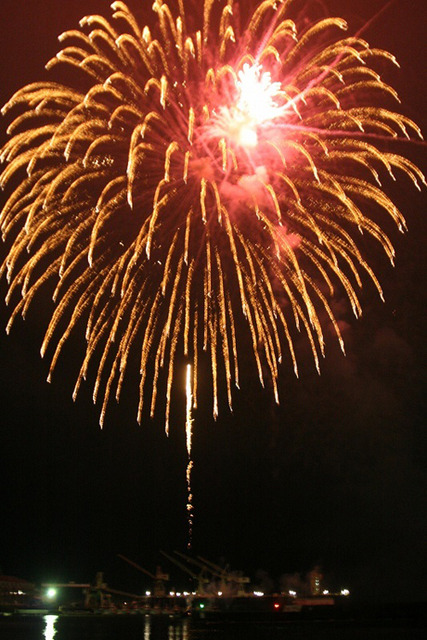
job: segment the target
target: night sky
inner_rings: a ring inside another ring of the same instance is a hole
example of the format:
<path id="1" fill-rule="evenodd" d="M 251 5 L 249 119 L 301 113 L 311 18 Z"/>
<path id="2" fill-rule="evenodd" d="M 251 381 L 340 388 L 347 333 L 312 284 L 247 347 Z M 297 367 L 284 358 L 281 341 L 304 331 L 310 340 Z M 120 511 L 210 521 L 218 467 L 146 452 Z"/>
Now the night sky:
<path id="1" fill-rule="evenodd" d="M 392 236 L 398 254 L 394 270 L 378 251 L 372 263 L 386 294 L 383 304 L 371 286 L 363 292 L 364 316 L 356 321 L 338 296 L 332 303 L 343 328 L 348 356 L 344 358 L 331 340 L 318 377 L 305 343 L 298 344 L 300 379 L 283 366 L 280 384 L 281 406 L 275 406 L 270 390 L 262 391 L 252 365 L 246 367 L 241 391 L 235 393 L 233 415 L 223 401 L 218 421 L 213 421 L 208 394 L 203 392 L 199 410 L 194 414 L 193 485 L 195 516 L 192 552 L 218 562 L 224 559 L 253 578 L 262 570 L 278 581 L 282 574 L 309 571 L 316 563 L 322 566 L 328 587 L 347 586 L 360 598 L 425 599 L 427 476 L 425 310 L 426 306 L 425 197 L 404 180 L 390 191 L 408 221 L 409 234 Z M 121 552 L 152 571 L 161 560 L 159 549 L 184 551 L 187 543 L 186 499 L 185 392 L 174 397 L 170 438 L 164 435 L 161 418 L 138 426 L 135 419 L 135 389 L 130 380 L 119 406 L 112 404 L 103 432 L 98 427 L 99 408 L 92 405 L 90 384 L 85 385 L 76 404 L 70 399 L 82 349 L 79 334 L 65 350 L 51 385 L 46 383 L 48 364 L 38 356 L 42 337 L 52 309 L 49 299 L 41 297 L 24 322 L 18 320 L 9 337 L 4 332 L 9 312 L 0 304 L 0 489 L 1 495 L 0 570 L 38 582 L 57 580 L 89 581 L 97 570 L 105 570 L 107 581 L 116 588 L 145 590 L 150 582 L 116 557 Z M 68 3 L 51 0 L 2 0 L 0 7 L 1 48 L 0 100 L 2 104 L 23 84 L 45 78 L 44 63 L 58 51 L 57 34 L 74 27 L 85 13 L 108 12 L 108 1 L 76 0 Z M 396 0 L 362 34 L 371 44 L 394 52 L 401 65 L 386 77 L 402 97 L 402 111 L 427 131 L 425 93 L 425 26 L 422 19 L 423 0 Z M 354 33 L 387 4 L 385 0 L 323 0 L 331 14 L 347 18 Z M 426 170 L 425 147 L 406 145 L 399 149 Z M 0 282 L 0 298 L 3 302 L 7 284 Z M 133 0 L 130 8 L 144 4 Z"/>

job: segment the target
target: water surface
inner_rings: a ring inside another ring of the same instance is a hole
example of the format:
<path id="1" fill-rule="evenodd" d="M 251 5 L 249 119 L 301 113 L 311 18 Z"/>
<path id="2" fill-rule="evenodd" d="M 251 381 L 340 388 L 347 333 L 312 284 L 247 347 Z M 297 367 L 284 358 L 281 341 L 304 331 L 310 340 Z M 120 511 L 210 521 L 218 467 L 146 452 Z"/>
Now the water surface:
<path id="1" fill-rule="evenodd" d="M 420 640 L 426 638 L 426 629 L 410 621 L 381 620 L 377 622 L 320 620 L 262 623 L 251 622 L 225 623 L 196 623 L 189 619 L 173 619 L 141 615 L 129 616 L 94 616 L 70 617 L 51 615 L 36 617 L 9 617 L 0 619 L 0 640 L 241 640 L 303 640 Z"/>

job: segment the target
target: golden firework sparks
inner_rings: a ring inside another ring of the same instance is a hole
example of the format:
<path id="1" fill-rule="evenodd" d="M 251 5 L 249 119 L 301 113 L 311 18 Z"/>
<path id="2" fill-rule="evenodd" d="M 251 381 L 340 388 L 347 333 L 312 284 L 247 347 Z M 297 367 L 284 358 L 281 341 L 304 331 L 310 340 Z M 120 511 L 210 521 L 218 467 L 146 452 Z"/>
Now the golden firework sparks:
<path id="1" fill-rule="evenodd" d="M 348 25 L 337 17 L 320 20 L 300 31 L 289 0 L 266 0 L 254 3 L 251 15 L 246 4 L 227 0 L 195 2 L 155 0 L 148 26 L 140 23 L 123 1 L 112 2 L 112 20 L 94 14 L 82 19 L 79 28 L 61 34 L 62 50 L 47 65 L 48 70 L 65 64 L 76 72 L 75 88 L 50 81 L 35 82 L 19 90 L 3 108 L 3 114 L 15 113 L 2 154 L 1 186 L 11 191 L 0 217 L 1 231 L 10 248 L 1 268 L 9 283 L 8 301 L 20 292 L 7 329 L 19 314 L 25 316 L 31 302 L 49 281 L 53 282 L 55 306 L 42 347 L 42 354 L 53 349 L 49 379 L 65 342 L 83 318 L 85 322 L 86 353 L 75 388 L 76 394 L 93 361 L 97 368 L 93 400 L 102 396 L 101 425 L 110 396 L 119 399 L 130 358 L 139 358 L 140 372 L 138 421 L 146 405 L 154 415 L 160 390 L 166 401 L 166 431 L 178 357 L 185 354 L 193 366 L 192 405 L 197 406 L 197 378 L 201 351 L 206 351 L 211 363 L 214 416 L 219 410 L 219 380 L 225 378 L 227 399 L 231 408 L 233 386 L 239 386 L 240 328 L 244 322 L 250 337 L 253 358 L 261 383 L 270 378 L 277 402 L 280 362 L 288 357 L 296 373 L 295 331 L 306 332 L 317 368 L 325 347 L 323 318 L 330 322 L 344 351 L 343 340 L 329 301 L 337 288 L 344 292 L 355 315 L 360 315 L 359 289 L 369 278 L 382 296 L 381 287 L 359 245 L 361 234 L 372 238 L 392 261 L 395 249 L 380 222 L 386 214 L 401 232 L 406 228 L 403 216 L 382 188 L 381 179 L 407 176 L 418 189 L 426 180 L 411 160 L 381 147 L 383 141 L 422 136 L 414 122 L 386 106 L 398 97 L 377 72 L 378 63 L 397 64 L 393 56 L 356 37 L 342 35 Z"/>

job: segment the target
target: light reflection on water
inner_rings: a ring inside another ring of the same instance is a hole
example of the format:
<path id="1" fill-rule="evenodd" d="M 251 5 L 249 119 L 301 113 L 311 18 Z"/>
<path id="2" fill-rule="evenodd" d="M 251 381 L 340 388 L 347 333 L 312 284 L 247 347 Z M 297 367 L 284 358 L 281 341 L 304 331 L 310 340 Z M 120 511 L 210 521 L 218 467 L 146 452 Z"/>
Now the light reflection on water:
<path id="1" fill-rule="evenodd" d="M 45 626 L 44 633 L 44 637 L 43 635 L 44 640 L 53 640 L 56 634 L 56 628 L 55 624 L 58 618 L 58 615 L 45 615 L 44 618 Z"/>
<path id="2" fill-rule="evenodd" d="M 178 624 L 168 624 L 167 639 L 170 640 L 189 640 L 189 623 L 188 619 L 184 619 Z M 43 616 L 45 626 L 43 630 L 43 640 L 53 640 L 55 639 L 60 640 L 57 634 L 58 630 L 58 623 L 59 616 L 50 614 Z M 144 629 L 143 636 L 144 640 L 152 640 L 152 618 L 148 615 L 144 615 Z"/>
<path id="3" fill-rule="evenodd" d="M 188 619 L 184 619 L 181 625 L 177 626 L 173 625 L 169 625 L 169 631 L 168 640 L 188 640 L 189 636 L 188 635 Z"/>

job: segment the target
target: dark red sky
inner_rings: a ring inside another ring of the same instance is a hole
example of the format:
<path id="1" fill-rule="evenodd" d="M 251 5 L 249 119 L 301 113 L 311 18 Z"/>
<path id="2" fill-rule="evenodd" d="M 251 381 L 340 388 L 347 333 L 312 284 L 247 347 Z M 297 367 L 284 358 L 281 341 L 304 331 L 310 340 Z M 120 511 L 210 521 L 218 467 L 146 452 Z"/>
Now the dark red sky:
<path id="1" fill-rule="evenodd" d="M 386 304 L 367 294 L 364 317 L 358 322 L 345 317 L 350 324 L 345 359 L 332 349 L 325 360 L 320 378 L 305 364 L 298 382 L 285 370 L 281 383 L 282 406 L 276 407 L 251 376 L 236 399 L 233 417 L 224 406 L 216 424 L 203 408 L 196 414 L 193 483 L 195 508 L 194 551 L 216 561 L 225 556 L 234 567 L 253 573 L 262 567 L 275 577 L 290 571 L 306 571 L 319 562 L 332 583 L 349 585 L 360 593 L 390 597 L 425 597 L 427 454 L 425 388 L 426 229 L 424 197 L 406 189 L 396 194 L 409 223 L 409 234 L 396 239 L 397 259 L 394 271 L 381 257 L 375 267 L 385 288 Z M 0 391 L 3 410 L 0 419 L 0 483 L 2 498 L 2 525 L 0 529 L 0 567 L 4 572 L 36 580 L 88 580 L 96 570 L 104 570 L 114 586 L 139 588 L 134 574 L 115 557 L 121 552 L 152 570 L 159 559 L 158 549 L 186 548 L 184 404 L 177 402 L 170 438 L 166 439 L 159 424 L 153 422 L 138 428 L 125 400 L 112 410 L 104 432 L 98 430 L 98 410 L 91 405 L 90 389 L 84 390 L 76 404 L 72 404 L 72 356 L 59 366 L 53 384 L 45 384 L 47 364 L 38 357 L 46 312 L 42 304 L 7 337 L 0 331 Z M 74 26 L 85 13 L 108 12 L 109 1 L 93 0 L 54 1 L 2 0 L 0 7 L 1 46 L 0 99 L 2 103 L 21 85 L 44 77 L 43 65 L 58 49 L 57 34 Z M 362 34 L 372 44 L 393 51 L 402 65 L 388 78 L 401 94 L 405 113 L 422 125 L 425 112 L 425 23 L 422 0 L 396 0 Z M 383 0 L 323 0 L 330 13 L 348 19 L 352 33 L 364 27 L 387 3 Z M 426 169 L 425 148 L 415 146 L 406 152 Z M 5 326 L 7 315 L 0 306 L 1 327 Z M 7 287 L 2 281 L 0 291 L 2 300 Z"/>

